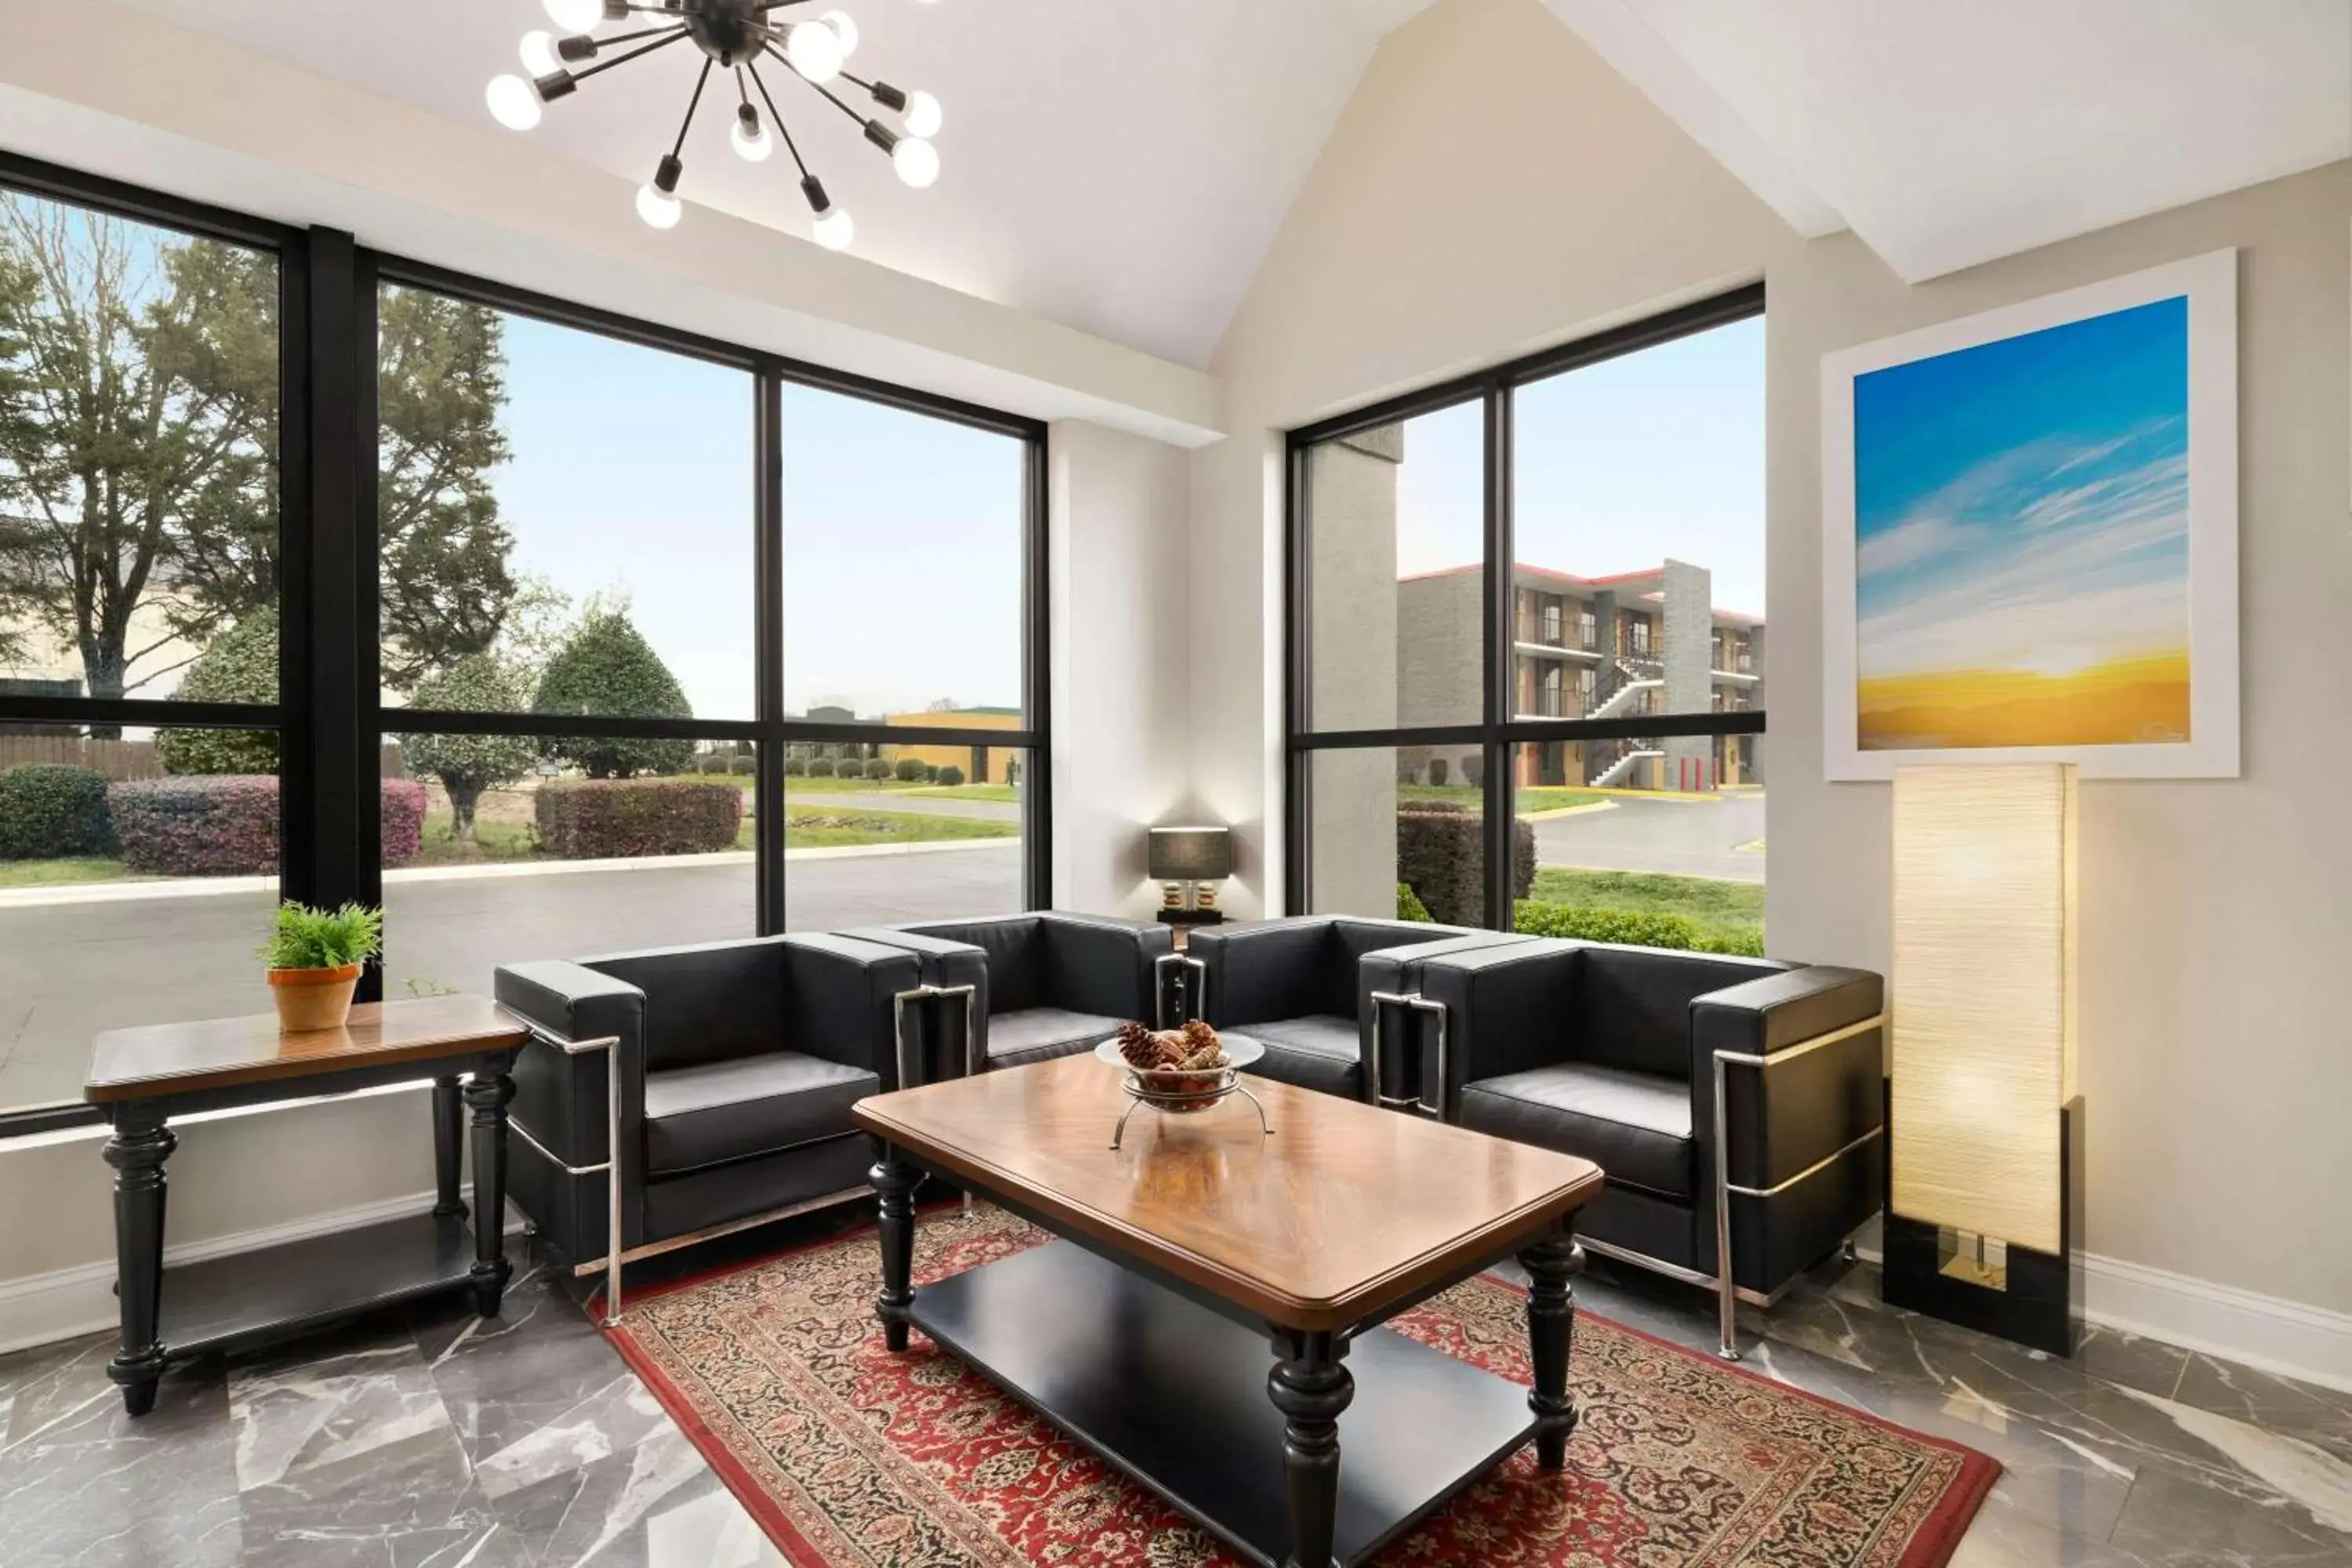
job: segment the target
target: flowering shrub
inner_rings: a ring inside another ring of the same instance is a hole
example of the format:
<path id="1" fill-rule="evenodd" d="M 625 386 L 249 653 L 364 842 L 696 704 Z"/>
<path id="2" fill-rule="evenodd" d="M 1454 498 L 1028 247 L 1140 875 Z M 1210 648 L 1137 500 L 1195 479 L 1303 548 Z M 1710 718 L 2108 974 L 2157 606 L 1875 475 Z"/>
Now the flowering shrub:
<path id="1" fill-rule="evenodd" d="M 643 779 L 639 780 L 557 780 L 545 783 L 537 793 L 535 809 L 540 839 L 548 853 L 560 858 L 581 859 L 707 853 L 734 848 L 743 817 L 743 790 L 731 782 L 688 779 Z"/>
<path id="2" fill-rule="evenodd" d="M 107 800 L 123 859 L 134 871 L 170 876 L 274 875 L 278 868 L 278 780 L 273 775 L 181 775 L 113 784 Z M 381 791 L 383 863 L 390 868 L 404 864 L 419 852 L 425 792 L 422 783 L 385 779 Z"/>

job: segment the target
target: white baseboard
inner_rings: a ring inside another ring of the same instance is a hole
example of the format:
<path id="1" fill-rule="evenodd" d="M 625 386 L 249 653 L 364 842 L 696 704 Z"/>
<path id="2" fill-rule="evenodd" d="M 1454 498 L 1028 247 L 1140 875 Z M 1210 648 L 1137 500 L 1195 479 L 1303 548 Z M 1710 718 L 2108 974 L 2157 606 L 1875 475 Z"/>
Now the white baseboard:
<path id="1" fill-rule="evenodd" d="M 2084 1254 L 2078 1258 L 2084 1317 L 2094 1322 L 2337 1390 L 2352 1391 L 2352 1316 L 2098 1255 Z"/>
<path id="2" fill-rule="evenodd" d="M 116 1328 L 119 1319 L 113 1289 L 117 1266 L 110 1260 L 0 1282 L 0 1353 Z M 233 1255 L 429 1211 L 437 1200 L 435 1193 L 426 1191 L 304 1217 L 283 1224 L 166 1247 L 166 1266 Z"/>
<path id="3" fill-rule="evenodd" d="M 2086 1321 L 2122 1332 L 2132 1333 L 2262 1370 L 2343 1391 L 2352 1392 L 2352 1316 L 2103 1256 L 2084 1253 L 2075 1255 L 2077 1293 Z M 1867 1262 L 1884 1266 L 1874 1232 L 1857 1251 Z"/>

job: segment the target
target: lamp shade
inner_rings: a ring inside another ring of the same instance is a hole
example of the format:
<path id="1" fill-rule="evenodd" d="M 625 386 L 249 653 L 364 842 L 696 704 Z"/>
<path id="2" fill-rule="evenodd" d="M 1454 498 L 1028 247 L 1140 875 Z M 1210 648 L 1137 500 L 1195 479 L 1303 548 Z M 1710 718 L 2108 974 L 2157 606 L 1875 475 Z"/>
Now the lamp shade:
<path id="1" fill-rule="evenodd" d="M 1894 781 L 1894 868 L 1892 1209 L 1902 1217 L 2057 1255 L 2063 1268 L 2062 1111 L 2074 1091 L 2074 769 L 2053 763 L 1898 767 Z"/>
<path id="2" fill-rule="evenodd" d="M 1148 875 L 1159 881 L 1220 881 L 1233 875 L 1234 860 L 1231 829 L 1220 826 L 1173 826 L 1151 828 L 1149 835 Z"/>

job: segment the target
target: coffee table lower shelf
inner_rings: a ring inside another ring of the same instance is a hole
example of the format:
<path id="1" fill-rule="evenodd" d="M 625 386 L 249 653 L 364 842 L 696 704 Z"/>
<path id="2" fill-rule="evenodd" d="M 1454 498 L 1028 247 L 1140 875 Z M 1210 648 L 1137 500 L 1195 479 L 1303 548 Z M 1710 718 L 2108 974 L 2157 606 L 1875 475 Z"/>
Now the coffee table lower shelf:
<path id="1" fill-rule="evenodd" d="M 1267 1396 L 1271 1339 L 1067 1242 L 1057 1241 L 917 1289 L 911 1321 L 936 1342 L 1257 1563 L 1280 1568 L 1289 1546 L 1282 1448 L 1283 1419 Z M 1354 1339 L 1345 1363 L 1355 1379 L 1354 1402 L 1339 1420 L 1340 1473 L 1335 1550 L 1342 1566 L 1362 1562 L 1528 1440 L 1536 1430 L 1526 1388 L 1381 1328 Z"/>

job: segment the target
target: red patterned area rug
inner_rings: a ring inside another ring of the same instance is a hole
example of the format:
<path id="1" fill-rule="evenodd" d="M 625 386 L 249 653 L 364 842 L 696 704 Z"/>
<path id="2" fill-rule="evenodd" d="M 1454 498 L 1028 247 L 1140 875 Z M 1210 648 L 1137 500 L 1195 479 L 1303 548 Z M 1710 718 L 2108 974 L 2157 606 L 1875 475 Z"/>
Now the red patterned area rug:
<path id="1" fill-rule="evenodd" d="M 1216 1541 L 917 1334 L 908 1355 L 888 1354 L 872 1314 L 879 1251 L 870 1230 L 635 1298 L 614 1342 L 797 1568 L 1234 1568 L 1238 1561 Z M 1541 1472 L 1525 1448 L 1380 1555 L 1383 1568 L 1942 1568 L 2000 1470 L 1991 1458 L 1779 1384 L 1589 1314 L 1577 1317 L 1570 1376 L 1583 1410 L 1564 1472 Z M 1398 1331 L 1523 1384 L 1528 1381 L 1523 1291 L 1479 1278 L 1391 1321 Z M 987 1263 L 1049 1239 L 1020 1220 L 986 1206 L 926 1216 L 917 1250 L 917 1284 Z"/>

